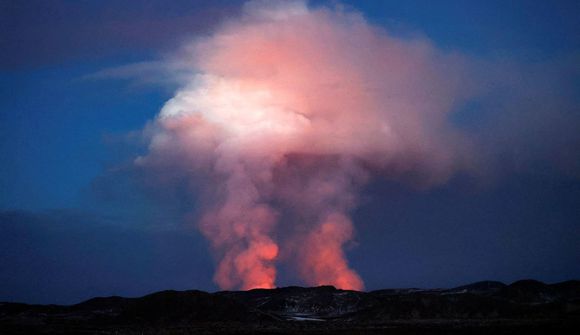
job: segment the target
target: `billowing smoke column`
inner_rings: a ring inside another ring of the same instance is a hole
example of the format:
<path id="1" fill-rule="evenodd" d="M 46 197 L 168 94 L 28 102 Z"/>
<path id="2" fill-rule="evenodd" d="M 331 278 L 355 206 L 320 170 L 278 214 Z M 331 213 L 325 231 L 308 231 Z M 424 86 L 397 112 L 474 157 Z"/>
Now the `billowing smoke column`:
<path id="1" fill-rule="evenodd" d="M 448 114 L 462 98 L 462 57 L 441 53 L 422 38 L 400 39 L 370 25 L 359 14 L 339 9 L 312 9 L 302 2 L 250 2 L 240 19 L 226 23 L 212 35 L 195 41 L 170 63 L 188 74 L 186 82 L 163 108 L 156 121 L 148 154 L 137 161 L 140 165 L 163 167 L 166 174 L 181 173 L 192 177 L 189 181 L 202 196 L 203 213 L 197 221 L 200 230 L 210 240 L 219 261 L 214 281 L 223 289 L 275 288 L 277 262 L 281 259 L 296 267 L 296 273 L 309 285 L 329 284 L 344 289 L 364 289 L 363 280 L 348 264 L 343 247 L 353 240 L 354 228 L 349 214 L 357 204 L 357 193 L 371 178 L 379 176 L 427 186 L 446 181 L 453 172 L 464 165 L 464 139 L 448 124 Z"/>

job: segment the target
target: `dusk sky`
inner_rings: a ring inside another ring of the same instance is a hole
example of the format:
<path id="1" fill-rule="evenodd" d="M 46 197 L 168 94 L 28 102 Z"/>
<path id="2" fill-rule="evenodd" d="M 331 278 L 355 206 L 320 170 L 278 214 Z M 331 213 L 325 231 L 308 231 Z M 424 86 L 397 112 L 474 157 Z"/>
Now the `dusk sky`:
<path id="1" fill-rule="evenodd" d="M 551 283 L 580 277 L 580 1 L 279 1 L 0 1 L 0 300 L 34 303 L 76 303 L 95 296 L 138 296 L 164 289 L 216 291 L 222 289 L 331 284 L 339 287 L 370 290 L 403 287 L 452 287 L 480 280 L 512 281 L 531 278 Z"/>

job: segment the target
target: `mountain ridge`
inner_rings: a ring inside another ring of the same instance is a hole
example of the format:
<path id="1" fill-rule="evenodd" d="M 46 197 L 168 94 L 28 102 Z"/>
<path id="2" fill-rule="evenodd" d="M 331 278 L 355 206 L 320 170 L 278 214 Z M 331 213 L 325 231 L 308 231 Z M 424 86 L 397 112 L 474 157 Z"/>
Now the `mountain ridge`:
<path id="1" fill-rule="evenodd" d="M 196 327 L 209 324 L 216 324 L 231 330 L 228 325 L 260 327 L 266 325 L 282 331 L 298 327 L 321 330 L 338 328 L 342 330 L 358 327 L 378 329 L 403 323 L 408 327 L 418 324 L 438 325 L 456 322 L 463 324 L 482 323 L 487 325 L 510 320 L 507 324 L 530 324 L 547 323 L 553 326 L 568 325 L 580 328 L 580 281 L 572 280 L 552 284 L 526 279 L 507 284 L 495 281 L 482 281 L 447 289 L 384 289 L 365 292 L 339 289 L 332 286 L 307 287 L 293 286 L 270 289 L 256 289 L 245 291 L 220 291 L 212 293 L 196 290 L 177 291 L 173 290 L 160 291 L 134 298 L 127 298 L 116 296 L 92 298 L 74 305 L 30 305 L 19 303 L 0 303 L 0 332 L 7 333 L 21 329 L 31 332 L 47 326 L 59 331 L 71 327 L 76 330 L 86 327 L 97 330 L 172 327 Z M 209 332 L 220 332 L 212 326 Z"/>

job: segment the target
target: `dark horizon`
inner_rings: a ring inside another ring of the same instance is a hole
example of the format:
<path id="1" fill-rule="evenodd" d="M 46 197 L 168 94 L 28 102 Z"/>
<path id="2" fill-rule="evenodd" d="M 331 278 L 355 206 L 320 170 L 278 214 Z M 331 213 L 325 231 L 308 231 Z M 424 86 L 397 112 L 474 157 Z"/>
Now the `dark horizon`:
<path id="1" fill-rule="evenodd" d="M 427 292 L 425 293 L 448 292 L 459 292 L 464 289 L 468 291 L 474 288 L 487 287 L 494 288 L 498 287 L 531 286 L 533 287 L 537 285 L 551 287 L 563 286 L 561 284 L 580 285 L 580 279 L 572 279 L 550 283 L 543 282 L 530 278 L 516 280 L 509 283 L 493 280 L 484 280 L 462 284 L 462 285 L 451 287 L 385 287 L 372 290 L 365 290 L 361 291 L 355 290 L 337 288 L 332 285 L 306 286 L 292 285 L 270 288 L 257 288 L 246 290 L 223 290 L 207 291 L 194 288 L 179 290 L 169 288 L 163 290 L 148 292 L 137 295 L 119 295 L 97 296 L 89 297 L 76 302 L 59 304 L 49 302 L 43 303 L 30 303 L 19 301 L 4 300 L 0 302 L 1 303 L 52 306 L 50 305 L 67 306 L 72 306 L 81 304 L 99 299 L 119 298 L 134 299 L 138 299 L 150 296 L 174 292 L 178 293 L 197 292 L 201 292 L 216 295 L 231 293 L 272 292 L 298 290 L 322 290 L 326 289 L 334 291 L 350 291 L 360 293 L 374 293 L 384 291 L 397 291 L 401 294 Z"/>

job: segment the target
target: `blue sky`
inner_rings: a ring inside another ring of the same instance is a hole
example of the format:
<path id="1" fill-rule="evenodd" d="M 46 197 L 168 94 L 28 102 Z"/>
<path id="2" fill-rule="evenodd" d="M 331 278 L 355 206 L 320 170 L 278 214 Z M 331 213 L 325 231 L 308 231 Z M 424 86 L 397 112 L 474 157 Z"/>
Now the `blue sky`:
<path id="1" fill-rule="evenodd" d="M 156 60 L 189 36 L 209 33 L 221 20 L 238 14 L 242 2 L 230 1 L 4 1 L 0 14 L 0 139 L 0 300 L 71 303 L 96 295 L 136 295 L 162 289 L 217 289 L 212 282 L 213 260 L 197 231 L 179 225 L 190 201 L 177 190 L 152 198 L 134 184 L 133 176 L 108 178 L 111 170 L 123 165 L 142 150 L 138 143 L 127 143 L 125 134 L 142 129 L 172 95 L 172 87 L 137 85 L 132 81 L 89 78 L 100 71 L 137 62 Z M 557 120 L 550 113 L 518 114 L 493 139 L 482 137 L 495 144 L 505 139 L 504 149 L 493 153 L 498 161 L 508 161 L 484 185 L 458 177 L 445 186 L 430 191 L 418 191 L 384 181 L 376 182 L 367 189 L 368 201 L 355 212 L 359 244 L 348 252 L 352 266 L 366 279 L 368 289 L 408 286 L 451 286 L 484 279 L 509 281 L 529 277 L 547 281 L 558 281 L 580 277 L 580 171 L 580 121 L 580 70 L 580 3 L 576 1 L 416 1 L 342 1 L 362 13 L 367 19 L 397 35 L 424 34 L 439 48 L 460 52 L 485 61 L 499 59 L 516 67 L 538 72 L 530 74 L 539 84 L 521 88 L 523 100 L 547 91 L 544 110 L 561 109 L 565 119 Z M 457 119 L 466 127 L 497 121 L 477 114 L 477 105 Z M 336 2 L 314 1 L 313 7 Z M 281 284 L 293 284 L 290 273 Z M 480 105 L 493 105 L 495 100 L 482 100 Z M 525 133 L 512 141 L 510 133 Z M 517 151 L 518 158 L 504 156 Z"/>

